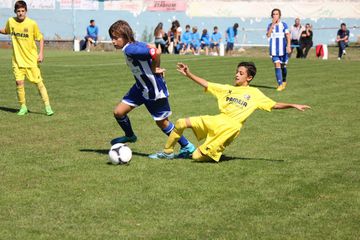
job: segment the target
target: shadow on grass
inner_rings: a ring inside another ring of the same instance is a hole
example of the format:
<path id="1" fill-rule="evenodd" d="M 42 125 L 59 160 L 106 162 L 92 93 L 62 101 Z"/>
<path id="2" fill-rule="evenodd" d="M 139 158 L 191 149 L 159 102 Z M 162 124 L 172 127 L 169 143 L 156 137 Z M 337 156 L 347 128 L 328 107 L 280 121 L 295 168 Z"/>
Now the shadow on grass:
<path id="1" fill-rule="evenodd" d="M 0 111 L 15 113 L 16 113 L 20 110 L 16 108 L 11 108 L 0 106 Z M 43 114 L 45 113 L 38 112 L 34 112 L 28 109 L 28 112 L 32 114 Z"/>
<path id="2" fill-rule="evenodd" d="M 247 161 L 260 161 L 277 162 L 283 162 L 285 161 L 280 159 L 276 159 L 258 158 L 240 157 L 234 157 L 223 155 L 222 155 L 220 160 L 219 163 L 224 162 L 236 160 Z M 210 160 L 208 161 L 192 161 L 195 163 L 218 163 L 212 160 Z"/>
<path id="3" fill-rule="evenodd" d="M 257 158 L 241 157 L 234 157 L 223 155 L 222 156 L 219 162 L 219 163 L 224 162 L 236 160 L 247 161 L 258 161 L 277 162 L 284 162 L 284 160 L 278 159 Z M 83 152 L 93 152 L 99 154 L 107 155 L 109 151 L 108 149 L 81 149 L 78 151 Z M 149 154 L 137 152 L 135 152 L 133 150 L 132 154 L 136 156 L 148 157 Z M 205 161 L 192 161 L 191 159 L 187 159 L 195 163 L 218 163 L 214 161 L 213 160 Z"/>
<path id="4" fill-rule="evenodd" d="M 271 86 L 259 85 L 255 85 L 251 84 L 251 87 L 261 88 L 272 89 L 276 89 L 276 87 Z"/>
<path id="5" fill-rule="evenodd" d="M 19 111 L 19 109 L 4 107 L 0 106 L 0 110 L 3 111 L 8 112 L 15 113 Z"/>
<path id="6" fill-rule="evenodd" d="M 109 149 L 81 149 L 78 151 L 83 152 L 93 152 L 99 154 L 107 155 L 109 151 Z M 136 156 L 141 156 L 146 157 L 150 154 L 135 152 L 133 150 L 132 154 Z"/>

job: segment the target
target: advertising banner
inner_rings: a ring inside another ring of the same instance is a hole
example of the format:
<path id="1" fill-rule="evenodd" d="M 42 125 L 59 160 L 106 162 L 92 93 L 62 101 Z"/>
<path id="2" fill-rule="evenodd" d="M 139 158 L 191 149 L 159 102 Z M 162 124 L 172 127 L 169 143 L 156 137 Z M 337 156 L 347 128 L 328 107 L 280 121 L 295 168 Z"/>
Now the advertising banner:
<path id="1" fill-rule="evenodd" d="M 143 9 L 143 1 L 141 0 L 136 1 L 126 0 L 120 0 L 122 1 L 116 0 L 113 0 L 109 1 L 105 1 L 104 4 L 104 10 L 115 11 L 126 11 L 130 12 L 135 15 L 137 15 L 141 13 Z"/>
<path id="2" fill-rule="evenodd" d="M 99 3 L 98 1 L 88 0 L 60 0 L 60 9 L 73 9 L 71 8 L 82 10 L 98 10 L 99 8 Z"/>
<path id="3" fill-rule="evenodd" d="M 29 9 L 44 9 L 46 10 L 55 9 L 55 0 L 27 0 L 27 5 Z"/>
<path id="4" fill-rule="evenodd" d="M 187 1 L 183 0 L 146 0 L 144 1 L 147 6 L 146 10 L 149 11 L 168 12 L 172 12 L 177 11 L 177 12 L 181 11 L 185 12 L 187 9 Z"/>

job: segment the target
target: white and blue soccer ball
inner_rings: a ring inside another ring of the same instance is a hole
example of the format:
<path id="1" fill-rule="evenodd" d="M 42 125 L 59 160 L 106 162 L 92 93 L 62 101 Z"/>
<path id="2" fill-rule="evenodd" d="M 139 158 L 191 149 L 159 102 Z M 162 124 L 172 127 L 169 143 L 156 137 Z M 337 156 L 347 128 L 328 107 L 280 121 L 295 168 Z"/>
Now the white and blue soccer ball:
<path id="1" fill-rule="evenodd" d="M 127 164 L 131 161 L 132 155 L 132 151 L 126 144 L 120 143 L 116 143 L 118 144 L 114 144 L 109 151 L 109 162 L 116 165 L 121 164 Z"/>

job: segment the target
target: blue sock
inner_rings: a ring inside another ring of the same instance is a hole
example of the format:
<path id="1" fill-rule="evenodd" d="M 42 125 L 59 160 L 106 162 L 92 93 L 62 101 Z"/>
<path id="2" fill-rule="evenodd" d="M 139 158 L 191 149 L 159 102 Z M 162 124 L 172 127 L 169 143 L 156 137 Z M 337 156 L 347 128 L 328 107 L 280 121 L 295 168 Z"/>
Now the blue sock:
<path id="1" fill-rule="evenodd" d="M 278 85 L 280 86 L 282 84 L 283 80 L 282 76 L 282 72 L 281 68 L 275 68 L 275 74 L 277 81 Z"/>
<path id="2" fill-rule="evenodd" d="M 115 117 L 116 120 L 119 125 L 125 133 L 126 136 L 129 137 L 134 136 L 134 133 L 132 129 L 130 120 L 126 114 L 125 116 L 118 118 L 119 117 Z"/>
<path id="3" fill-rule="evenodd" d="M 165 134 L 169 136 L 173 129 L 174 129 L 174 125 L 173 123 L 169 121 L 169 125 L 165 128 L 161 130 L 165 133 Z M 178 141 L 178 142 L 181 146 L 182 147 L 186 147 L 184 146 L 188 145 L 189 141 L 183 136 L 182 135 Z"/>
<path id="4" fill-rule="evenodd" d="M 282 67 L 282 74 L 283 82 L 286 82 L 287 73 L 287 69 L 285 65 L 283 66 Z"/>

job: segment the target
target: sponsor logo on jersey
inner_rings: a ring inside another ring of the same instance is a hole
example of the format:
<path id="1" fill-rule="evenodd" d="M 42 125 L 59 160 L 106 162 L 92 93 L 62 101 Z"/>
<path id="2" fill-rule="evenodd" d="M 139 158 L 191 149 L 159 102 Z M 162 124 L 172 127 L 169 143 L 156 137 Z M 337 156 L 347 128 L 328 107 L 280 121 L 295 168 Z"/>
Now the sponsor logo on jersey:
<path id="1" fill-rule="evenodd" d="M 240 99 L 232 97 L 226 97 L 226 101 L 231 103 L 234 104 L 238 104 L 242 106 L 246 107 L 248 103 Z"/>
<path id="2" fill-rule="evenodd" d="M 17 33 L 13 31 L 11 33 L 12 36 L 23 38 L 29 38 L 29 34 L 27 33 Z"/>

